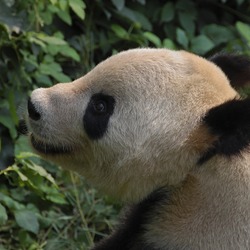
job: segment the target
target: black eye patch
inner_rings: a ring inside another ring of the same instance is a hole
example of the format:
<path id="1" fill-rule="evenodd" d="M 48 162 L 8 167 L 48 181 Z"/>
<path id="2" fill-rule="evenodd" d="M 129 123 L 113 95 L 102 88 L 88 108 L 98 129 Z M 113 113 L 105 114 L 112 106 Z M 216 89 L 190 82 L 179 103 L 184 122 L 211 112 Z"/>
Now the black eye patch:
<path id="1" fill-rule="evenodd" d="M 94 94 L 91 98 L 87 106 L 83 119 L 84 128 L 88 136 L 92 139 L 98 139 L 102 138 L 107 131 L 109 119 L 110 117 L 113 113 L 115 104 L 115 100 L 112 96 L 106 95 L 100 93 L 98 94 Z"/>

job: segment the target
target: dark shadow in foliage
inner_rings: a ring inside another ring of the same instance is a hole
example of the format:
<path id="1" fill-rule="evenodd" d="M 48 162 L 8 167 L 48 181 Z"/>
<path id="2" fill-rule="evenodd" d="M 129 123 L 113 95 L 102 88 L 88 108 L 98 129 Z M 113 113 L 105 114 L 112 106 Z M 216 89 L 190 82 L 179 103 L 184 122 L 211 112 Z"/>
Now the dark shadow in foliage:
<path id="1" fill-rule="evenodd" d="M 14 162 L 15 161 L 14 154 L 14 146 L 13 141 L 10 135 L 9 130 L 5 127 L 1 125 L 0 126 L 0 140 L 1 138 L 0 145 L 1 143 L 0 149 L 1 147 L 0 154 L 0 170 L 2 170 L 9 166 L 11 166 Z M 5 148 L 4 149 L 4 150 L 1 149 Z"/>

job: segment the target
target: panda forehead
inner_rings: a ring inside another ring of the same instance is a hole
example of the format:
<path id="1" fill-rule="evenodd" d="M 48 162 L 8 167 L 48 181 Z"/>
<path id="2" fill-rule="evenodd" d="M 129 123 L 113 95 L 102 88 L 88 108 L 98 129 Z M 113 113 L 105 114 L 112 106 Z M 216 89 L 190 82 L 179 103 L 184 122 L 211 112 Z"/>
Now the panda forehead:
<path id="1" fill-rule="evenodd" d="M 181 78 L 193 71 L 192 62 L 180 52 L 171 51 L 164 49 L 136 49 L 122 52 L 109 58 L 98 65 L 85 77 L 89 83 L 89 85 L 93 92 L 101 92 L 110 91 L 118 94 L 121 91 L 126 91 L 126 89 L 131 88 L 136 91 L 137 88 L 144 89 L 151 89 L 153 84 L 155 89 L 156 89 L 167 82 L 162 79 L 168 79 L 168 82 Z"/>
<path id="2" fill-rule="evenodd" d="M 100 75 L 106 72 L 112 72 L 116 74 L 123 75 L 122 72 L 131 74 L 135 73 L 136 75 L 141 74 L 146 75 L 151 72 L 151 70 L 163 69 L 168 72 L 181 68 L 182 71 L 188 68 L 192 68 L 191 64 L 186 62 L 191 60 L 180 51 L 173 51 L 165 49 L 133 49 L 131 50 L 125 51 L 111 57 L 106 60 L 98 65 L 96 69 Z M 146 71 L 139 71 L 144 69 Z"/>

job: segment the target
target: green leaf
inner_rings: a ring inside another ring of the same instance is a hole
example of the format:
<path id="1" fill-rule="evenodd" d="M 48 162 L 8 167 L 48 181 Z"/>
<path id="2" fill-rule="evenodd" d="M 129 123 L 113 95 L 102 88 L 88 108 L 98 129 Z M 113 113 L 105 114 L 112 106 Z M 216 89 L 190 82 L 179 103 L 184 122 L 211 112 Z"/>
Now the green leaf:
<path id="1" fill-rule="evenodd" d="M 198 54 L 203 55 L 212 49 L 215 45 L 209 38 L 204 35 L 200 35 L 192 39 L 191 44 L 191 48 L 193 52 Z"/>
<path id="2" fill-rule="evenodd" d="M 56 4 L 58 0 L 50 0 L 51 3 L 55 5 Z"/>
<path id="3" fill-rule="evenodd" d="M 70 14 L 67 12 L 61 10 L 57 12 L 56 13 L 60 19 L 69 25 L 73 24 L 72 23 L 72 20 Z"/>
<path id="4" fill-rule="evenodd" d="M 124 28 L 119 25 L 115 24 L 114 24 L 110 26 L 112 27 L 111 28 L 118 37 L 123 39 L 128 38 L 128 34 L 127 32 Z"/>
<path id="5" fill-rule="evenodd" d="M 242 22 L 238 21 L 236 24 L 236 28 L 243 38 L 244 37 L 248 42 L 249 44 L 250 42 L 250 25 L 246 24 Z"/>
<path id="6" fill-rule="evenodd" d="M 38 34 L 37 37 L 38 38 L 43 41 L 49 44 L 58 45 L 65 45 L 67 44 L 66 41 L 65 41 L 61 39 L 56 37 L 52 37 L 42 34 Z"/>
<path id="7" fill-rule="evenodd" d="M 22 159 L 26 159 L 32 157 L 40 158 L 40 156 L 38 156 L 38 155 L 31 152 L 22 152 L 17 155 L 16 156 L 17 159 L 21 160 Z"/>
<path id="8" fill-rule="evenodd" d="M 3 204 L 8 208 L 13 211 L 13 210 L 17 210 L 25 208 L 24 207 L 24 205 L 23 204 L 16 201 L 7 195 L 6 195 L 2 193 L 0 193 L 0 200 L 2 204 Z M 9 168 L 11 168 L 10 166 Z"/>
<path id="9" fill-rule="evenodd" d="M 43 21 L 46 25 L 51 25 L 53 20 L 53 13 L 49 11 L 44 12 L 40 13 L 40 15 Z"/>
<path id="10" fill-rule="evenodd" d="M 23 182 L 28 182 L 29 181 L 28 177 L 21 172 L 20 171 L 16 171 L 16 172 L 18 175 L 22 183 Z"/>
<path id="11" fill-rule="evenodd" d="M 80 19 L 84 20 L 85 16 L 85 12 L 84 10 L 86 6 L 84 2 L 81 0 L 70 0 L 69 3 L 69 5 L 73 11 Z"/>
<path id="12" fill-rule="evenodd" d="M 72 80 L 69 77 L 62 73 L 62 69 L 60 65 L 54 62 L 48 63 L 44 62 L 40 64 L 39 70 L 41 74 L 49 75 L 51 76 L 59 82 L 69 82 Z"/>
<path id="13" fill-rule="evenodd" d="M 58 64 L 54 62 L 50 63 L 46 63 L 44 62 L 40 64 L 39 70 L 41 74 L 50 75 L 52 76 L 54 72 L 61 72 L 62 70 L 61 66 Z"/>
<path id="14" fill-rule="evenodd" d="M 67 203 L 63 195 L 64 194 L 62 194 L 58 192 L 59 191 L 55 192 L 55 189 L 54 191 L 49 193 L 46 195 L 46 199 L 47 199 L 53 202 L 53 203 L 62 204 L 67 204 Z"/>
<path id="15" fill-rule="evenodd" d="M 49 4 L 47 7 L 49 12 L 53 14 L 59 12 L 57 11 L 61 11 L 57 6 L 53 4 L 54 5 Z M 68 13 L 68 8 L 67 11 Z M 59 0 L 55 0 L 57 1 Z"/>
<path id="16" fill-rule="evenodd" d="M 173 50 L 177 48 L 176 47 L 174 43 L 171 39 L 166 38 L 166 39 L 163 40 L 162 44 L 164 48 L 173 49 Z"/>
<path id="17" fill-rule="evenodd" d="M 38 165 L 34 164 L 26 164 L 26 166 L 30 169 L 34 171 L 41 176 L 45 178 L 54 185 L 56 186 L 55 180 L 54 179 L 45 169 Z"/>
<path id="18" fill-rule="evenodd" d="M 124 8 L 125 4 L 125 0 L 111 0 L 113 4 L 116 8 L 119 12 L 120 11 Z"/>
<path id="19" fill-rule="evenodd" d="M 25 68 L 26 70 L 30 72 L 38 68 L 37 57 L 36 57 L 33 55 L 24 50 L 22 50 L 20 49 L 21 54 L 24 56 Z"/>
<path id="20" fill-rule="evenodd" d="M 167 2 L 169 3 L 166 3 L 163 7 L 161 14 L 161 22 L 169 22 L 173 20 L 175 12 L 173 3 L 171 2 Z"/>
<path id="21" fill-rule="evenodd" d="M 47 51 L 50 55 L 54 56 L 58 54 L 62 49 L 63 44 L 62 46 L 55 45 L 53 44 L 49 44 L 47 47 Z"/>
<path id="22" fill-rule="evenodd" d="M 59 5 L 61 10 L 66 11 L 67 11 L 68 5 L 68 1 L 66 0 L 59 0 Z"/>
<path id="23" fill-rule="evenodd" d="M 60 31 L 56 31 L 53 35 L 53 36 L 63 40 L 64 38 L 64 34 Z"/>
<path id="24" fill-rule="evenodd" d="M 78 53 L 77 54 L 76 50 L 68 46 L 62 46 L 60 50 L 59 49 L 60 54 L 61 54 L 67 57 L 71 58 L 76 61 L 79 62 L 80 62 L 80 57 Z"/>
<path id="25" fill-rule="evenodd" d="M 27 137 L 25 136 L 22 136 L 18 137 L 18 138 L 15 143 L 15 154 L 16 158 L 19 158 L 20 155 L 24 153 L 22 152 L 29 152 L 31 150 L 29 141 Z"/>
<path id="26" fill-rule="evenodd" d="M 28 40 L 32 43 L 36 44 L 43 48 L 47 47 L 46 46 L 46 44 L 40 40 L 35 37 L 31 37 L 34 35 L 30 34 L 28 37 Z"/>
<path id="27" fill-rule="evenodd" d="M 44 56 L 43 62 L 50 64 L 50 63 L 54 63 L 54 57 L 50 55 L 48 55 L 48 54 Z"/>
<path id="28" fill-rule="evenodd" d="M 18 210 L 14 212 L 15 219 L 18 225 L 22 228 L 30 232 L 37 234 L 39 230 L 39 225 L 38 220 L 36 215 L 33 211 L 29 211 L 29 210 L 24 209 L 22 210 Z"/>
<path id="29" fill-rule="evenodd" d="M 6 210 L 4 206 L 0 204 L 0 225 L 6 224 L 4 223 L 7 221 L 8 217 Z"/>
<path id="30" fill-rule="evenodd" d="M 195 24 L 193 19 L 191 15 L 190 16 L 188 12 L 179 12 L 178 15 L 179 21 L 181 25 L 187 33 L 191 35 L 192 36 L 194 35 L 195 29 Z"/>
<path id="31" fill-rule="evenodd" d="M 187 49 L 188 47 L 189 42 L 185 31 L 179 28 L 177 28 L 176 33 L 177 38 L 176 36 L 176 38 L 178 43 L 183 46 L 183 48 Z"/>
<path id="32" fill-rule="evenodd" d="M 123 12 L 118 13 L 121 15 L 129 19 L 131 21 L 135 22 L 139 21 L 137 20 L 133 10 L 130 9 L 126 7 L 124 7 L 122 11 Z"/>
<path id="33" fill-rule="evenodd" d="M 143 36 L 149 40 L 151 42 L 157 47 L 161 47 L 161 41 L 159 37 L 154 34 L 150 32 L 145 32 L 144 31 Z"/>
<path id="34" fill-rule="evenodd" d="M 31 237 L 29 232 L 28 232 L 24 230 L 18 230 L 18 239 L 23 248 L 29 250 L 34 250 L 30 248 L 31 246 L 34 241 Z M 38 247 L 37 249 L 39 249 Z"/>
<path id="35" fill-rule="evenodd" d="M 54 56 L 57 55 L 60 51 L 61 49 L 62 51 L 62 46 L 63 46 L 65 45 L 60 45 L 60 46 L 52 44 L 48 44 L 45 50 L 43 51 L 46 53 L 52 56 L 52 57 L 56 57 Z"/>
<path id="36" fill-rule="evenodd" d="M 36 72 L 34 76 L 36 81 L 37 82 L 41 85 L 39 86 L 45 86 L 49 87 L 52 86 L 53 83 L 52 82 L 50 78 L 46 75 L 42 75 L 38 72 Z"/>
<path id="37" fill-rule="evenodd" d="M 4 246 L 0 244 L 0 250 L 7 250 Z"/>
<path id="38" fill-rule="evenodd" d="M 71 78 L 70 78 L 66 75 L 61 72 L 55 72 L 51 73 L 51 75 L 57 82 L 64 83 L 71 82 Z"/>
<path id="39" fill-rule="evenodd" d="M 226 43 L 231 40 L 234 39 L 234 36 L 230 29 L 223 26 L 218 25 L 214 24 L 213 24 L 205 26 L 202 30 L 202 34 L 204 34 L 205 35 L 215 43 L 215 45 L 218 45 L 222 43 Z"/>
<path id="40" fill-rule="evenodd" d="M 139 23 L 145 30 L 150 31 L 152 30 L 152 25 L 148 18 L 144 15 L 141 13 L 137 11 L 134 11 L 134 14 L 137 21 L 137 23 Z"/>

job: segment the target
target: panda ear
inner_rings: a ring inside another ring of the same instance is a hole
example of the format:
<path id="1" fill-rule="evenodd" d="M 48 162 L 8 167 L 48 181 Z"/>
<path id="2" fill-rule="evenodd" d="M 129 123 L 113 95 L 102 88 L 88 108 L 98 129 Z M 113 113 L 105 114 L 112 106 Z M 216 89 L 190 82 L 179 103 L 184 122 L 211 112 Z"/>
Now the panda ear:
<path id="1" fill-rule="evenodd" d="M 208 59 L 222 69 L 221 70 L 225 73 L 225 74 L 228 78 L 233 88 L 238 89 L 246 85 L 250 84 L 250 58 L 246 56 L 241 55 L 229 54 L 225 54 L 221 53 L 213 56 L 214 57 L 212 57 Z"/>
<path id="2" fill-rule="evenodd" d="M 222 155 L 228 157 L 239 154 L 250 145 L 250 99 L 246 99 L 242 100 L 231 100 L 213 108 L 208 111 L 204 117 L 202 122 L 209 130 L 212 135 L 216 138 L 215 142 L 211 146 L 201 157 L 198 162 L 198 164 L 201 164 L 208 160 L 215 155 Z"/>

